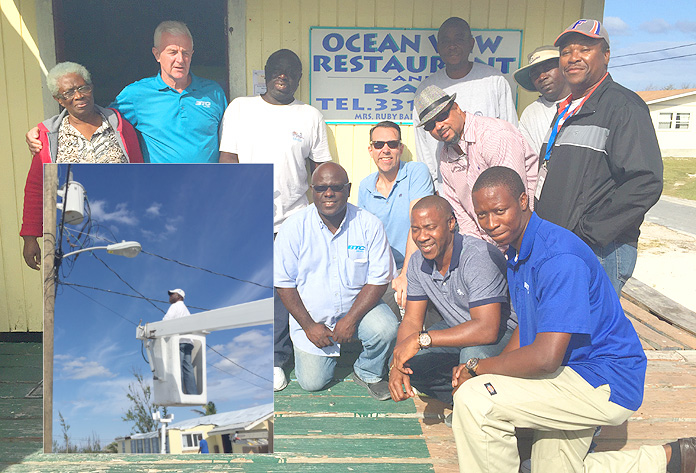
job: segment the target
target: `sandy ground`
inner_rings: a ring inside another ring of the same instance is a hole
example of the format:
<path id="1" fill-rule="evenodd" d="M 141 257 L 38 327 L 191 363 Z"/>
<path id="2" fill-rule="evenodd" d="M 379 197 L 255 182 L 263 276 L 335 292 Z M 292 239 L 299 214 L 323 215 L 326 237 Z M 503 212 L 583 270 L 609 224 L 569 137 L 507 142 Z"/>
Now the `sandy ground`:
<path id="1" fill-rule="evenodd" d="M 642 225 L 638 248 L 638 258 L 633 277 L 655 289 L 671 299 L 696 312 L 696 236 L 676 231 L 660 225 L 646 222 Z"/>

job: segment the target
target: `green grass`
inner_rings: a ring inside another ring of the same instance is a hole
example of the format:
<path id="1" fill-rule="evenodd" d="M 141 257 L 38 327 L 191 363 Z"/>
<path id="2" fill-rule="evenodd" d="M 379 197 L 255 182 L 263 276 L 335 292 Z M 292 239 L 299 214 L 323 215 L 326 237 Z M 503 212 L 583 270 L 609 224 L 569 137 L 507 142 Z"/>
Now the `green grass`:
<path id="1" fill-rule="evenodd" d="M 696 200 L 696 158 L 663 157 L 664 169 L 664 183 L 663 194 L 666 195 L 685 199 Z"/>

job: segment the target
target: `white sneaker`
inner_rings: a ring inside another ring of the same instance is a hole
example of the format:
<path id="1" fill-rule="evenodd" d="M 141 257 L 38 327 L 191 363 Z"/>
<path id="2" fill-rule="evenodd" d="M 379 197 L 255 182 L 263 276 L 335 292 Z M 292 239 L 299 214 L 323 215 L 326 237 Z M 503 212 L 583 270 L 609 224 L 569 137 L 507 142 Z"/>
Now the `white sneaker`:
<path id="1" fill-rule="evenodd" d="M 288 381 L 282 368 L 280 367 L 274 367 L 273 372 L 273 382 L 274 392 L 280 391 L 284 389 L 288 385 Z"/>

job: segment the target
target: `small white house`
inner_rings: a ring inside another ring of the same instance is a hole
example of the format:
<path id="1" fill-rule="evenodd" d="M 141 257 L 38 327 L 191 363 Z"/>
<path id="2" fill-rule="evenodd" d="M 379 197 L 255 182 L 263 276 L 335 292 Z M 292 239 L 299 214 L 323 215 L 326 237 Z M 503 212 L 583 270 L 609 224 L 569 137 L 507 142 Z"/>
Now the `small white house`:
<path id="1" fill-rule="evenodd" d="M 645 101 L 648 106 L 663 157 L 696 157 L 696 89 L 681 89 L 677 90 L 644 91 L 636 93 Z"/>

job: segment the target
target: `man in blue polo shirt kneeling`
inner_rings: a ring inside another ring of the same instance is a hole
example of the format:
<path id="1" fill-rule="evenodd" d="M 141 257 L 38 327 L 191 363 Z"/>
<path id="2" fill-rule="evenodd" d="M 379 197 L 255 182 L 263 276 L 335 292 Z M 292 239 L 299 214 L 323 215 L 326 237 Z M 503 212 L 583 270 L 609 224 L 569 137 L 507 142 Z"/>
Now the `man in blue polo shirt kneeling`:
<path id="1" fill-rule="evenodd" d="M 461 471 L 474 472 L 518 473 L 519 459 L 515 427 L 534 430 L 531 462 L 532 472 L 644 472 L 694 473 L 696 466 L 696 438 L 687 438 L 662 446 L 644 446 L 634 451 L 587 453 L 596 425 L 621 425 L 638 409 L 642 402 L 647 361 L 635 330 L 625 315 L 609 278 L 591 249 L 573 233 L 538 217 L 530 208 L 525 188 L 517 173 L 505 167 L 492 167 L 481 174 L 472 189 L 473 202 L 479 224 L 498 245 L 507 245 L 507 273 L 512 303 L 520 324 L 500 356 L 484 359 L 472 358 L 453 371 L 454 403 L 453 428 Z"/>

